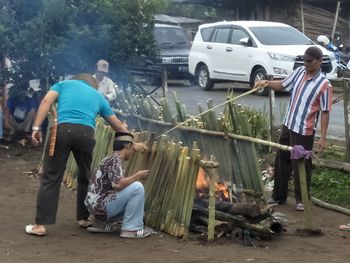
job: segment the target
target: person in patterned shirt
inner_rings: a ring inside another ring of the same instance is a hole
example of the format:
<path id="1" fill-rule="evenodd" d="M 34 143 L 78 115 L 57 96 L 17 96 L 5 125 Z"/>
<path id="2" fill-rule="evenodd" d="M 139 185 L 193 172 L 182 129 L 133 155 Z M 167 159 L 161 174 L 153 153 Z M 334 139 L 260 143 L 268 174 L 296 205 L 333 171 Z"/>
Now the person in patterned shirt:
<path id="1" fill-rule="evenodd" d="M 289 88 L 292 92 L 291 97 L 286 116 L 285 116 L 282 129 L 279 140 L 280 144 L 291 146 L 302 145 L 304 149 L 310 151 L 313 149 L 314 139 L 318 118 L 321 112 L 320 138 L 316 144 L 317 148 L 316 151 L 322 152 L 326 145 L 326 137 L 329 121 L 329 117 L 332 106 L 332 93 L 333 89 L 329 81 L 321 71 L 321 67 L 323 56 L 321 49 L 316 46 L 311 46 L 304 52 L 304 66 L 298 68 L 289 76 L 283 80 L 259 81 L 256 86 L 261 88 L 267 87 L 277 91 Z M 291 160 L 290 152 L 277 150 L 275 161 L 274 174 L 274 187 L 272 197 L 268 203 L 285 203 L 287 199 L 289 178 L 293 172 L 294 178 L 294 187 L 296 203 L 296 211 L 304 211 L 301 194 L 298 164 L 298 160 Z M 305 166 L 307 181 L 307 187 L 309 192 L 311 182 L 312 164 L 311 158 L 305 160 Z"/>
<path id="2" fill-rule="evenodd" d="M 143 238 L 151 235 L 151 230 L 144 227 L 143 219 L 144 209 L 144 189 L 143 185 L 140 181 L 146 180 L 149 174 L 149 170 L 141 170 L 130 176 L 126 177 L 122 165 L 123 161 L 127 161 L 133 154 L 133 135 L 129 133 L 122 133 L 120 132 L 115 134 L 113 149 L 113 153 L 102 160 L 95 174 L 91 177 L 88 189 L 88 193 L 85 200 L 85 204 L 93 217 L 94 226 L 88 227 L 87 230 L 91 232 L 114 232 L 116 229 L 114 222 L 122 216 L 123 218 L 120 235 L 120 237 L 133 238 Z"/>

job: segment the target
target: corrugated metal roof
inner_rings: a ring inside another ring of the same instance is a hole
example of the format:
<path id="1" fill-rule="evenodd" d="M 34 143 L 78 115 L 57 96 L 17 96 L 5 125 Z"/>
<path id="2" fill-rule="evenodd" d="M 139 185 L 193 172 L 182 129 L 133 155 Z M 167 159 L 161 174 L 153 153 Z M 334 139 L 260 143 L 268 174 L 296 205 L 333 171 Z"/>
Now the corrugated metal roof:
<path id="1" fill-rule="evenodd" d="M 187 24 L 196 23 L 201 23 L 202 21 L 202 20 L 185 17 L 179 17 L 171 16 L 163 14 L 159 14 L 154 16 L 154 20 L 158 22 L 167 23 L 180 24 L 184 24 L 189 23 Z"/>

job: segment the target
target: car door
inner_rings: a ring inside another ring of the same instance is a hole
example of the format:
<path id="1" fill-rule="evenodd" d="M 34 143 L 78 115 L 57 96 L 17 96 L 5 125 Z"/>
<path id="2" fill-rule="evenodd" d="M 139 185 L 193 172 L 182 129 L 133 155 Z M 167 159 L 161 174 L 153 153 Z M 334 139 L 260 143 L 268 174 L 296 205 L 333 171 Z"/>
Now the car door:
<path id="1" fill-rule="evenodd" d="M 225 55 L 226 59 L 222 61 L 223 72 L 224 70 L 228 76 L 227 78 L 232 80 L 239 81 L 249 81 L 252 56 L 251 54 L 253 47 L 251 47 L 253 43 L 248 33 L 244 29 L 237 27 L 233 27 L 230 35 L 229 42 L 224 49 L 226 53 Z M 246 40 L 245 45 L 241 42 L 244 38 Z"/>
<path id="2" fill-rule="evenodd" d="M 231 30 L 231 26 L 220 26 L 215 28 L 211 38 L 211 41 L 207 43 L 207 53 L 209 54 L 210 60 L 209 70 L 211 74 L 211 78 L 218 79 L 225 78 L 226 74 L 225 60 L 227 60 L 227 52 L 226 50 L 228 43 Z"/>

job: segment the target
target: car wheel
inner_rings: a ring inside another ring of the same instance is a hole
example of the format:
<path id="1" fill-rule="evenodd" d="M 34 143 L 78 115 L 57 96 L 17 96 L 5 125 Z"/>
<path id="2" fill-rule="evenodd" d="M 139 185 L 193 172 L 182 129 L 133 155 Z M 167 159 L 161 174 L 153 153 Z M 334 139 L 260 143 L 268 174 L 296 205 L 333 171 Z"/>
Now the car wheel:
<path id="1" fill-rule="evenodd" d="M 265 80 L 266 78 L 266 70 L 263 68 L 257 68 L 259 69 L 255 70 L 251 80 L 251 88 L 254 88 L 256 82 L 260 80 Z M 268 89 L 266 87 L 265 89 L 257 91 L 256 94 L 262 96 L 267 96 L 269 93 Z"/>
<path id="2" fill-rule="evenodd" d="M 200 88 L 207 91 L 212 89 L 214 84 L 212 80 L 211 80 L 209 76 L 209 72 L 207 66 L 203 65 L 199 68 L 197 76 L 197 82 Z"/>

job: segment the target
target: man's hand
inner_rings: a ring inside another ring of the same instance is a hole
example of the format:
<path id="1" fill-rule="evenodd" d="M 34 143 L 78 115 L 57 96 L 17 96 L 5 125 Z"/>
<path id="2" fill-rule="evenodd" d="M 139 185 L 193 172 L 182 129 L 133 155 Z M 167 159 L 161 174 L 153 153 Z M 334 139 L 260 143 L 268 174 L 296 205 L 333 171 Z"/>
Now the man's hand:
<path id="1" fill-rule="evenodd" d="M 256 82 L 254 88 L 255 89 L 261 90 L 267 87 L 268 85 L 268 84 L 267 80 L 260 80 Z"/>
<path id="2" fill-rule="evenodd" d="M 31 136 L 32 138 L 32 143 L 36 146 L 38 146 L 40 142 L 41 144 L 42 142 L 42 135 L 41 131 L 33 131 Z"/>
<path id="3" fill-rule="evenodd" d="M 315 144 L 316 148 L 315 146 L 315 152 L 322 153 L 324 150 L 326 146 L 326 138 L 320 138 L 319 141 L 318 140 Z"/>
<path id="4" fill-rule="evenodd" d="M 143 152 L 147 150 L 148 148 L 146 144 L 139 142 L 134 142 L 133 145 L 134 150 L 139 152 Z"/>
<path id="5" fill-rule="evenodd" d="M 138 171 L 135 175 L 137 176 L 138 180 L 146 180 L 148 178 L 149 174 L 149 170 L 142 170 Z"/>

